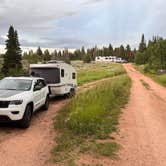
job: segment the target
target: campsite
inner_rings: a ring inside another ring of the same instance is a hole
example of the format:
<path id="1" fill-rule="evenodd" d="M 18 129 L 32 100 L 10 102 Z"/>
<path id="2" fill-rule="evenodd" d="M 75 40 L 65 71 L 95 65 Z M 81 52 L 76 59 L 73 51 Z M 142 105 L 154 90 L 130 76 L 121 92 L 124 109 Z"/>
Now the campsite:
<path id="1" fill-rule="evenodd" d="M 69 0 L 49 0 L 45 1 L 35 0 L 22 1 L 18 0 L 1 0 L 0 5 L 0 109 L 0 166 L 166 166 L 166 46 L 165 19 L 166 15 L 166 1 L 162 0 L 141 0 L 137 2 L 130 0 L 123 1 L 119 0 L 79 0 L 75 1 Z"/>

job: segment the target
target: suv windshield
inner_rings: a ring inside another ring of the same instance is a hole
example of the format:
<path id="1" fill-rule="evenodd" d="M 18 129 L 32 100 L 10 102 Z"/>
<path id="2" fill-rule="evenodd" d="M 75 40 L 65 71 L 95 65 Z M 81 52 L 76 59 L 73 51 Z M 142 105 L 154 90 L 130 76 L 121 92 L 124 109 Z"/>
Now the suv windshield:
<path id="1" fill-rule="evenodd" d="M 0 90 L 12 90 L 25 91 L 29 91 L 31 88 L 32 84 L 32 80 L 18 79 L 4 79 L 0 81 Z"/>

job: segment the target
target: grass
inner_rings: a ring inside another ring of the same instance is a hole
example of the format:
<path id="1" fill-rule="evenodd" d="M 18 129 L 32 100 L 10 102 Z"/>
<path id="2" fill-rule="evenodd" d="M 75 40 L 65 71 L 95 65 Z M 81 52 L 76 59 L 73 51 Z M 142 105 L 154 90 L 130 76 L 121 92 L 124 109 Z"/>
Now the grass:
<path id="1" fill-rule="evenodd" d="M 135 65 L 135 68 L 140 71 L 140 72 L 153 79 L 153 80 L 161 85 L 166 87 L 166 74 L 161 74 L 161 75 L 153 73 L 148 73 L 144 71 L 145 65 Z"/>
<path id="2" fill-rule="evenodd" d="M 73 62 L 72 64 L 76 69 L 78 73 L 78 85 L 82 85 L 82 84 L 96 80 L 102 79 L 103 78 L 112 77 L 118 75 L 126 73 L 122 65 L 120 64 L 108 64 L 98 63 L 84 64 L 78 61 L 77 62 Z"/>
<path id="3" fill-rule="evenodd" d="M 164 75 L 149 75 L 151 78 L 160 84 L 166 87 L 166 74 L 162 74 Z"/>
<path id="4" fill-rule="evenodd" d="M 112 158 L 116 158 L 116 153 L 120 146 L 116 142 L 112 141 L 103 143 L 99 143 L 98 140 L 105 139 L 111 139 L 111 133 L 116 131 L 118 123 L 119 116 L 121 112 L 121 108 L 127 103 L 128 99 L 131 82 L 127 75 L 122 75 L 117 77 L 98 84 L 90 90 L 81 93 L 70 101 L 70 102 L 66 107 L 61 110 L 55 120 L 55 129 L 59 131 L 59 135 L 56 139 L 56 145 L 53 150 L 53 160 L 56 162 L 66 164 L 71 163 L 73 164 L 75 160 L 79 158 L 79 155 L 84 154 L 89 154 L 93 156 L 104 156 Z"/>

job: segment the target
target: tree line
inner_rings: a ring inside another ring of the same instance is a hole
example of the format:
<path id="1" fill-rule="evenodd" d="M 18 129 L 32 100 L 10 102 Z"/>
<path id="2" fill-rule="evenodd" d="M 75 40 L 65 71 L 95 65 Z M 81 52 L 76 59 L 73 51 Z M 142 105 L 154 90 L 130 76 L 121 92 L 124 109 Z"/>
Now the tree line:
<path id="1" fill-rule="evenodd" d="M 139 45 L 139 48 L 136 54 L 135 59 L 135 63 L 140 65 L 143 64 L 145 65 L 145 71 L 155 73 L 160 70 L 166 71 L 166 39 L 162 39 L 164 38 L 158 36 L 154 36 L 151 40 L 148 41 L 148 44 L 146 44 L 145 38 L 143 34 L 142 37 L 141 41 Z"/>
<path id="2" fill-rule="evenodd" d="M 84 63 L 88 63 L 95 60 L 95 57 L 100 56 L 113 56 L 120 57 L 129 62 L 134 62 L 134 58 L 136 53 L 136 49 L 132 50 L 131 49 L 130 45 L 127 45 L 126 48 L 122 45 L 119 47 L 113 48 L 111 44 L 110 43 L 108 47 L 99 48 L 96 46 L 92 48 L 86 50 L 84 47 L 84 45 L 81 49 L 77 49 L 72 53 L 67 50 L 69 49 L 65 49 L 61 51 L 53 50 L 55 51 L 51 53 L 50 54 L 48 49 L 46 49 L 43 53 L 40 47 L 39 46 L 37 50 L 35 52 L 31 50 L 27 53 L 26 51 L 23 55 L 23 59 L 25 59 L 29 61 L 29 63 L 35 63 L 39 61 L 59 60 L 62 60 L 68 63 L 70 63 L 70 61 L 76 60 L 80 60 L 86 62 Z"/>
<path id="3" fill-rule="evenodd" d="M 13 26 L 10 26 L 7 37 L 6 44 L 6 53 L 2 56 L 4 60 L 2 65 L 1 72 L 4 76 L 17 74 L 20 73 L 26 73 L 23 68 L 22 62 L 25 61 L 31 64 L 41 62 L 45 63 L 50 60 L 60 60 L 64 61 L 68 63 L 73 60 L 81 60 L 87 63 L 94 61 L 96 56 L 114 56 L 119 57 L 129 62 L 134 62 L 137 64 L 146 64 L 146 69 L 147 71 L 151 70 L 156 71 L 160 69 L 166 70 L 166 39 L 157 36 L 148 41 L 148 44 L 146 44 L 145 38 L 143 33 L 139 46 L 138 50 L 134 49 L 131 49 L 130 45 L 125 46 L 121 45 L 120 47 L 114 47 L 110 44 L 106 47 L 99 48 L 96 46 L 92 48 L 86 49 L 85 50 L 84 46 L 80 49 L 76 49 L 73 53 L 69 52 L 67 48 L 61 51 L 54 50 L 51 54 L 47 48 L 44 52 L 39 46 L 36 51 L 31 50 L 27 52 L 22 53 L 20 46 L 17 30 L 15 30 Z"/>

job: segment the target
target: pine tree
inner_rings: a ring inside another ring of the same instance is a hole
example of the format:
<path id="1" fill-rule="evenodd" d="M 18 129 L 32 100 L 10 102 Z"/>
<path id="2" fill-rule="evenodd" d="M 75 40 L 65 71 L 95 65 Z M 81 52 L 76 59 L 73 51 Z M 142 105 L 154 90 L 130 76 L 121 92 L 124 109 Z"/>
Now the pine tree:
<path id="1" fill-rule="evenodd" d="M 146 49 L 146 44 L 144 34 L 142 36 L 141 43 L 139 45 L 139 52 L 143 53 Z"/>
<path id="2" fill-rule="evenodd" d="M 63 56 L 62 55 L 61 51 L 59 49 L 58 56 L 59 57 Z"/>
<path id="3" fill-rule="evenodd" d="M 47 61 L 51 60 L 51 56 L 48 49 L 47 48 L 44 52 L 43 56 L 43 60 L 46 61 Z"/>
<path id="4" fill-rule="evenodd" d="M 123 59 L 125 59 L 125 49 L 123 45 L 121 45 L 120 48 L 120 57 Z"/>
<path id="5" fill-rule="evenodd" d="M 70 57 L 68 49 L 66 48 L 64 51 L 64 55 L 63 59 L 66 63 L 70 64 Z"/>
<path id="6" fill-rule="evenodd" d="M 103 50 L 104 56 L 110 56 L 109 48 L 105 47 L 103 47 Z"/>
<path id="7" fill-rule="evenodd" d="M 122 56 L 120 55 L 120 51 L 119 47 L 116 47 L 114 50 L 114 56 L 118 57 Z"/>
<path id="8" fill-rule="evenodd" d="M 22 62 L 21 64 L 22 58 L 22 52 L 20 46 L 20 44 L 18 38 L 18 34 L 16 30 L 15 31 L 15 35 L 16 49 L 16 61 L 17 67 L 18 69 L 22 69 Z"/>
<path id="9" fill-rule="evenodd" d="M 113 56 L 113 52 L 114 52 L 113 48 L 111 44 L 109 44 L 109 49 L 108 47 L 109 51 L 109 56 Z"/>
<path id="10" fill-rule="evenodd" d="M 80 49 L 76 49 L 74 52 L 74 59 L 77 60 L 82 60 L 81 53 Z"/>
<path id="11" fill-rule="evenodd" d="M 43 54 L 42 50 L 41 50 L 40 46 L 39 46 L 36 52 L 36 53 L 38 56 L 42 56 Z"/>
<path id="12" fill-rule="evenodd" d="M 81 59 L 83 60 L 86 53 L 85 54 L 85 50 L 84 46 L 82 46 L 81 53 Z"/>
<path id="13" fill-rule="evenodd" d="M 129 44 L 126 46 L 126 60 L 129 61 L 130 60 L 130 56 L 132 56 L 131 52 L 131 48 Z"/>
<path id="14" fill-rule="evenodd" d="M 19 73 L 20 72 L 22 68 L 22 64 L 21 62 L 22 58 L 20 45 L 19 43 L 17 31 L 14 30 L 13 26 L 10 26 L 7 37 L 9 38 L 6 41 L 6 50 L 7 50 L 4 56 L 4 63 L 2 69 L 3 74 L 5 75 L 9 75 L 10 73 L 15 74 Z"/>
<path id="15" fill-rule="evenodd" d="M 58 55 L 56 48 L 52 54 L 51 53 L 51 58 L 52 60 L 56 60 L 56 59 Z"/>

